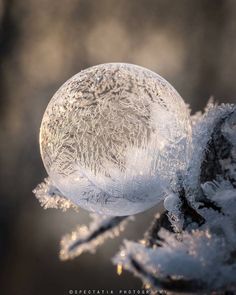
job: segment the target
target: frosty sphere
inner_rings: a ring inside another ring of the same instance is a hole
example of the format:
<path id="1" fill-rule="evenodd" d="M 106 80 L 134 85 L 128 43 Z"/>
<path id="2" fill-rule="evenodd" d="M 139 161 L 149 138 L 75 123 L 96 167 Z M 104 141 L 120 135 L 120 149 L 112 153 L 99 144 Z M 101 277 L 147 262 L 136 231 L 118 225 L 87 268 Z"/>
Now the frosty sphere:
<path id="1" fill-rule="evenodd" d="M 92 67 L 82 71 L 71 78 L 55 93 L 48 106 L 43 117 L 40 132 L 40 145 L 42 158 L 46 169 L 54 185 L 69 199 L 74 203 L 90 211 L 108 215 L 120 216 L 134 214 L 148 209 L 164 199 L 167 190 L 176 182 L 176 171 L 185 169 L 188 155 L 191 134 L 188 109 L 177 91 L 164 79 L 152 71 L 135 65 L 119 63 L 110 63 Z"/>

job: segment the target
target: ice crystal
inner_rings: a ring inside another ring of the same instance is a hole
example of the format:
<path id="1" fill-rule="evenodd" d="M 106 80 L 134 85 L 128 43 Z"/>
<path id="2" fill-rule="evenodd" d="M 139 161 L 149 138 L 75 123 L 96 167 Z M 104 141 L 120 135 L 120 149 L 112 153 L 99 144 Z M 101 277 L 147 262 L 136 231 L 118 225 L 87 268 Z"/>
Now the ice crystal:
<path id="1" fill-rule="evenodd" d="M 36 197 L 39 201 L 42 207 L 46 209 L 50 208 L 61 209 L 65 211 L 70 208 L 72 208 L 78 211 L 78 207 L 69 200 L 54 186 L 49 178 L 46 178 L 43 182 L 38 185 L 33 191 Z"/>
<path id="2" fill-rule="evenodd" d="M 176 183 L 176 171 L 185 169 L 189 155 L 191 135 L 191 129 L 189 111 L 182 99 L 173 87 L 160 76 L 144 68 L 135 65 L 114 63 L 101 65 L 84 70 L 67 81 L 56 93 L 51 100 L 45 112 L 41 126 L 40 137 L 41 154 L 48 174 L 60 191 L 75 204 L 91 211 L 111 215 L 129 215 L 143 211 L 153 206 L 165 197 L 166 193 Z"/>

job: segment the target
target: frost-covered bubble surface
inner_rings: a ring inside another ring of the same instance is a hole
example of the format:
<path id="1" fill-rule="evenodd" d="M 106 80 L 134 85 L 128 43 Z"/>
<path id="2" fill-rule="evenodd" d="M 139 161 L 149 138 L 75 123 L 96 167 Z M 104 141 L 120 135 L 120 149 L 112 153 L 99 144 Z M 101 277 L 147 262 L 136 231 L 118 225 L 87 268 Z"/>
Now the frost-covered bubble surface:
<path id="1" fill-rule="evenodd" d="M 95 66 L 82 71 L 71 78 L 55 93 L 46 110 L 42 122 L 40 132 L 40 145 L 42 158 L 46 169 L 55 186 L 69 199 L 76 204 L 88 210 L 109 215 L 129 215 L 144 211 L 161 201 L 165 196 L 167 189 L 176 183 L 176 171 L 185 169 L 188 157 L 191 135 L 189 113 L 183 100 L 174 88 L 163 78 L 151 71 L 135 65 L 119 63 L 112 63 Z"/>

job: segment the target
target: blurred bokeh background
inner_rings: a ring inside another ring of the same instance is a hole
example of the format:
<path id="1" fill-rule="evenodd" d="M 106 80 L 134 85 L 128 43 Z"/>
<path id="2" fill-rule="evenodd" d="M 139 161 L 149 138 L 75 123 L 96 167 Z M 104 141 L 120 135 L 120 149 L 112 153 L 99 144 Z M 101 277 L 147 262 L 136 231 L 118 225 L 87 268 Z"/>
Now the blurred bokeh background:
<path id="1" fill-rule="evenodd" d="M 1 168 L 0 189 L 0 294 L 27 295 L 68 294 L 70 289 L 94 289 L 141 288 L 141 282 L 127 273 L 117 276 L 115 267 L 111 264 L 110 259 L 116 252 L 122 239 L 110 240 L 93 255 L 85 254 L 73 261 L 61 262 L 58 257 L 59 241 L 62 235 L 70 231 L 79 223 L 87 223 L 89 219 L 87 212 L 81 210 L 79 214 L 71 212 L 64 213 L 56 210 L 42 210 L 31 191 L 46 175 L 39 153 L 38 136 L 42 116 L 51 97 L 61 84 L 74 74 L 87 67 L 104 62 L 128 62 L 144 66 L 155 71 L 167 79 L 179 92 L 194 112 L 203 108 L 211 95 L 220 102 L 236 102 L 236 1 L 232 0 L 118 0 L 23 0 L 0 0 L 0 134 L 1 138 L 0 151 Z M 157 207 L 138 216 L 136 223 L 131 223 L 124 235 L 128 238 L 137 239 L 141 237 Z"/>

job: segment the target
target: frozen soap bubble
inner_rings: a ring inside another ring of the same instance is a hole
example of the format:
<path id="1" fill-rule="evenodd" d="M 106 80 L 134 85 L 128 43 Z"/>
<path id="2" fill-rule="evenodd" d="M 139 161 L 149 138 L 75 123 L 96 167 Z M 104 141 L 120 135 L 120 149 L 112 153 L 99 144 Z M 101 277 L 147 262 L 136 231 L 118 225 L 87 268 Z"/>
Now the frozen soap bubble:
<path id="1" fill-rule="evenodd" d="M 92 67 L 82 71 L 71 78 L 55 93 L 46 110 L 42 122 L 40 132 L 40 145 L 43 162 L 51 180 L 64 196 L 77 205 L 91 211 L 103 214 L 120 216 L 133 214 L 144 211 L 164 199 L 166 193 L 176 182 L 176 172 L 186 168 L 191 136 L 189 112 L 183 100 L 174 88 L 164 79 L 152 71 L 135 65 L 119 63 L 110 63 Z"/>

